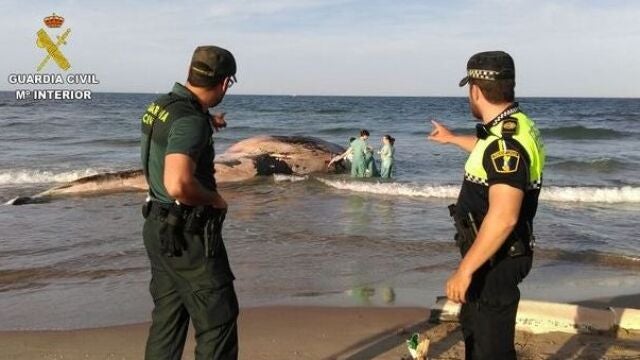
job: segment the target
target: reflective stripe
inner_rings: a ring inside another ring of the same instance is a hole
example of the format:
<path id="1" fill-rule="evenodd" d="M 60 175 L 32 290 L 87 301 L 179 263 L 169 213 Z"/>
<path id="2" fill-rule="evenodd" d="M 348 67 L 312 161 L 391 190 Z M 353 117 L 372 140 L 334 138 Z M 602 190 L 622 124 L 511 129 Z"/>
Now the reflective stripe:
<path id="1" fill-rule="evenodd" d="M 533 189 L 538 189 L 542 187 L 543 172 L 545 161 L 545 152 L 544 145 L 541 139 L 540 134 L 533 121 L 525 113 L 519 112 L 510 116 L 518 121 L 517 131 L 511 138 L 515 140 L 523 147 L 528 156 L 529 178 L 528 188 Z M 506 148 L 506 142 L 502 137 L 502 122 L 497 122 L 490 130 L 491 135 L 484 139 L 478 139 L 465 165 L 465 179 L 472 182 L 488 186 L 488 176 L 483 164 L 483 159 L 485 151 L 490 144 L 497 140 L 500 150 L 504 151 Z"/>
<path id="2" fill-rule="evenodd" d="M 468 173 L 465 173 L 465 180 L 470 181 L 470 182 L 486 186 L 488 186 L 488 184 L 487 179 L 480 178 Z"/>
<path id="3" fill-rule="evenodd" d="M 498 140 L 498 142 L 499 150 L 504 152 L 506 149 L 506 144 L 504 140 L 505 139 L 502 139 Z"/>

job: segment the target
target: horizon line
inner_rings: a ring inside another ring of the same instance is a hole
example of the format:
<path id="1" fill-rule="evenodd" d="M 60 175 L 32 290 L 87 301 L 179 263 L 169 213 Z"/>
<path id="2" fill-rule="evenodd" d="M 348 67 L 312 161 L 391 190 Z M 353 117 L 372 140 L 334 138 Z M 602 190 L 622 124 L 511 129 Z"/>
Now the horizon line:
<path id="1" fill-rule="evenodd" d="M 380 98 L 467 98 L 467 96 L 437 95 L 378 95 L 338 94 L 272 94 L 250 93 L 242 93 L 238 94 L 234 93 L 228 94 L 225 96 L 254 96 L 277 97 L 357 97 Z M 640 97 L 622 96 L 581 96 L 545 95 L 528 95 L 524 96 L 516 96 L 516 100 L 524 98 L 557 99 L 611 99 L 634 100 L 640 99 Z M 120 94 L 143 95 L 158 95 L 165 94 L 165 92 L 148 92 L 126 91 L 92 91 L 93 94 Z M 12 93 L 19 89 L 13 90 L 0 90 L 0 93 Z M 68 89 L 33 89 L 36 90 L 70 90 Z"/>

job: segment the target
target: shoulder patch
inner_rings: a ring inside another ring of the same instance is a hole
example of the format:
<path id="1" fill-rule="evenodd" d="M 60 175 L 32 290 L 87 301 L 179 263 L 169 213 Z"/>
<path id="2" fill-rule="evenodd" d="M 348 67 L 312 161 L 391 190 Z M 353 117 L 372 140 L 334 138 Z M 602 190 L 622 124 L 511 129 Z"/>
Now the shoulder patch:
<path id="1" fill-rule="evenodd" d="M 518 151 L 507 149 L 505 150 L 500 150 L 496 152 L 491 155 L 491 161 L 493 165 L 496 172 L 504 174 L 515 173 L 517 170 L 519 165 L 520 155 Z"/>
<path id="2" fill-rule="evenodd" d="M 503 136 L 510 137 L 514 135 L 517 131 L 517 127 L 518 125 L 517 120 L 513 119 L 506 119 L 503 121 L 502 128 L 502 134 Z"/>

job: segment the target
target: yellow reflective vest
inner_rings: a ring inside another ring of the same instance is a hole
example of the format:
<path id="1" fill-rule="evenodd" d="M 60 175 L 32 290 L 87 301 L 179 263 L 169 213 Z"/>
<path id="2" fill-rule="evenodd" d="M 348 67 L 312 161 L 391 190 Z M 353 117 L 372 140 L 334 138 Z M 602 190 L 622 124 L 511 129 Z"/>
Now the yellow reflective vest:
<path id="1" fill-rule="evenodd" d="M 474 183 L 488 186 L 488 176 L 483 164 L 483 160 L 487 147 L 495 141 L 498 141 L 499 148 L 502 149 L 508 148 L 505 143 L 510 138 L 516 141 L 523 149 L 526 152 L 527 158 L 522 160 L 527 161 L 528 175 L 528 189 L 540 189 L 542 185 L 543 173 L 545 161 L 545 152 L 543 143 L 539 132 L 534 123 L 527 115 L 522 112 L 511 114 L 509 118 L 517 120 L 517 125 L 515 133 L 503 136 L 503 130 L 504 120 L 495 124 L 489 129 L 490 135 L 485 139 L 478 139 L 478 140 L 465 165 L 465 179 Z"/>

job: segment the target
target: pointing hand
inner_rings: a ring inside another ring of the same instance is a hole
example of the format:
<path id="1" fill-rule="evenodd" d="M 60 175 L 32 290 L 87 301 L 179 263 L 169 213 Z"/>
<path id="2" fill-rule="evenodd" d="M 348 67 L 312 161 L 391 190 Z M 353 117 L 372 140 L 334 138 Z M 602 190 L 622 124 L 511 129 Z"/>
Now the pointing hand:
<path id="1" fill-rule="evenodd" d="M 213 128 L 215 132 L 219 132 L 220 131 L 227 126 L 227 124 L 225 120 L 225 113 L 216 113 L 211 116 L 211 121 Z"/>
<path id="2" fill-rule="evenodd" d="M 454 136 L 452 132 L 444 126 L 435 120 L 431 120 L 432 126 L 433 124 L 433 129 L 427 138 L 430 140 L 443 144 L 449 143 Z"/>

